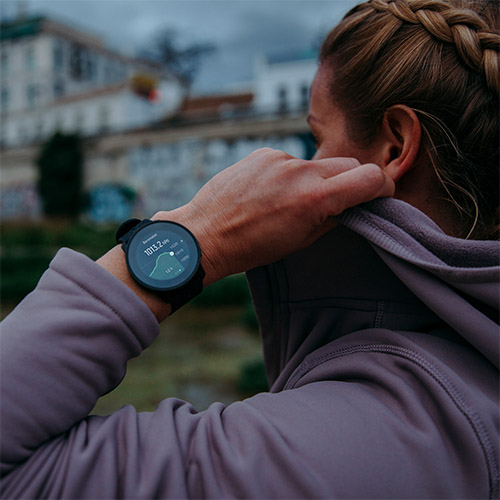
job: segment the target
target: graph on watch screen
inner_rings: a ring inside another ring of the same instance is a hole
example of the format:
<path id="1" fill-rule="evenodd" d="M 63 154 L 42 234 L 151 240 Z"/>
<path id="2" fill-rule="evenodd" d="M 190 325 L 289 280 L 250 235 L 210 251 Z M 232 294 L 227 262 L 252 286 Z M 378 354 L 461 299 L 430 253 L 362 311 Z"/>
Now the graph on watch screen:
<path id="1" fill-rule="evenodd" d="M 141 241 L 136 250 L 136 254 L 137 262 L 142 273 L 146 276 L 155 280 L 170 280 L 182 274 L 185 270 L 188 264 L 190 258 L 187 244 L 181 236 L 171 231 L 154 228 L 149 233 L 145 231 L 141 235 Z"/>

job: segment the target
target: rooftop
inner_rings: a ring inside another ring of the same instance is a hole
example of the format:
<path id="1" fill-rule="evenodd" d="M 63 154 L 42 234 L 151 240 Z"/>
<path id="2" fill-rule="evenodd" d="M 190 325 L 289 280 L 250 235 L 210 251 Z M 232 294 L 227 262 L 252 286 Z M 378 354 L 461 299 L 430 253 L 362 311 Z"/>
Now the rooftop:
<path id="1" fill-rule="evenodd" d="M 37 17 L 23 18 L 2 22 L 0 25 L 0 41 L 11 39 L 15 39 L 35 35 L 42 31 L 43 26 L 43 22 L 46 18 L 42 16 L 35 16 Z"/>
<path id="2" fill-rule="evenodd" d="M 317 60 L 318 54 L 316 50 L 311 48 L 299 50 L 291 50 L 269 53 L 266 57 L 267 64 L 271 65 L 276 64 L 286 63 L 298 61 Z"/>
<path id="3" fill-rule="evenodd" d="M 238 107 L 247 107 L 251 106 L 254 97 L 253 93 L 245 92 L 246 93 L 212 95 L 206 96 L 192 97 L 185 101 L 182 110 L 184 113 L 209 112 L 218 112 L 221 107 L 233 106 Z"/>
<path id="4" fill-rule="evenodd" d="M 48 32 L 76 42 L 102 50 L 110 51 L 106 49 L 102 40 L 94 34 L 90 33 L 86 30 L 79 28 L 70 23 L 39 15 L 37 16 L 23 16 L 1 22 L 0 25 L 0 42 L 11 41 L 27 37 L 32 37 L 44 32 Z"/>

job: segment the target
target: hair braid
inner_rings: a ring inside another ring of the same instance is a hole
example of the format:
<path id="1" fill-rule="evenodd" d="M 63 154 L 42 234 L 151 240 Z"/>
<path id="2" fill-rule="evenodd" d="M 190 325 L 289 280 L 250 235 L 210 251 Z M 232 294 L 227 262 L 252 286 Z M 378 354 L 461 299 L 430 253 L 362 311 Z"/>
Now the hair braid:
<path id="1" fill-rule="evenodd" d="M 440 0 L 372 0 L 367 4 L 376 11 L 385 11 L 406 22 L 414 24 L 421 24 L 429 33 L 440 41 L 454 44 L 463 62 L 473 70 L 483 72 L 487 86 L 493 91 L 498 93 L 500 89 L 499 75 L 500 71 L 500 35 L 489 29 L 488 25 L 475 11 L 454 7 Z"/>

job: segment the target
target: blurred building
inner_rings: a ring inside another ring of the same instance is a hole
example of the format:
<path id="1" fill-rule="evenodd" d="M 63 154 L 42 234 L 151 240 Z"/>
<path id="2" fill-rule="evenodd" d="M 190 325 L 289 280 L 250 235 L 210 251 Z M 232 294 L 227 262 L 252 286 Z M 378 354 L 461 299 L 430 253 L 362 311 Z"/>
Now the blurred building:
<path id="1" fill-rule="evenodd" d="M 0 107 L 1 129 L 0 140 L 3 147 L 20 146 L 44 140 L 58 130 L 64 132 L 76 132 L 87 137 L 108 132 L 119 132 L 140 126 L 145 126 L 177 110 L 184 96 L 184 89 L 176 79 L 167 76 L 161 68 L 145 61 L 130 58 L 107 48 L 100 39 L 73 27 L 45 17 L 21 18 L 2 24 L 0 28 Z"/>
<path id="2" fill-rule="evenodd" d="M 254 111 L 254 94 L 252 90 L 247 91 L 213 95 L 193 96 L 186 100 L 179 112 L 178 117 L 187 122 L 202 122 L 222 120 L 230 120 L 241 119 L 250 116 Z"/>
<path id="3" fill-rule="evenodd" d="M 255 76 L 254 89 L 255 95 L 254 106 L 262 112 L 273 113 L 288 115 L 295 113 L 302 113 L 308 109 L 310 86 L 317 68 L 317 54 L 312 50 L 293 51 L 263 56 L 258 59 L 255 66 Z"/>
<path id="4" fill-rule="evenodd" d="M 130 216 L 151 216 L 156 210 L 169 210 L 186 203 L 207 180 L 221 170 L 261 147 L 273 147 L 298 157 L 309 158 L 315 153 L 306 121 L 310 85 L 316 69 L 316 57 L 310 52 L 274 55 L 260 58 L 256 63 L 254 80 L 237 92 L 213 95 L 187 97 L 178 82 L 164 75 L 161 70 L 142 61 L 127 58 L 106 48 L 98 38 L 46 18 L 18 20 L 2 27 L 0 48 L 1 136 L 0 216 L 2 220 L 41 217 L 41 206 L 37 191 L 37 158 L 41 143 L 56 131 L 81 133 L 85 139 L 84 188 L 90 203 L 84 216 L 95 222 L 118 221 Z"/>

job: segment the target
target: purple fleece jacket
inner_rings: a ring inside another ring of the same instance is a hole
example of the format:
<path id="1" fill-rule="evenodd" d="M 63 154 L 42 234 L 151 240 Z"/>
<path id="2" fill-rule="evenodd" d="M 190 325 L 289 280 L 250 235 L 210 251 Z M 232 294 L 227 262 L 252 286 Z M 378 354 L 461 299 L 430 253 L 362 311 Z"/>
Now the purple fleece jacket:
<path id="1" fill-rule="evenodd" d="M 494 498 L 498 496 L 499 464 L 498 355 L 499 243 L 448 238 L 429 218 L 403 202 L 385 198 L 347 211 L 340 218 L 342 224 L 310 247 L 275 264 L 249 272 L 248 276 L 263 336 L 264 354 L 271 391 L 225 407 L 217 402 L 201 413 L 180 399 L 166 398 L 153 413 L 137 413 L 130 405 L 107 417 L 88 416 L 98 397 L 113 389 L 124 376 L 127 361 L 149 346 L 160 330 L 148 308 L 124 285 L 86 257 L 67 249 L 60 250 L 35 290 L 3 321 L 1 335 L 1 448 L 2 494 L 4 498 L 423 498 Z"/>

